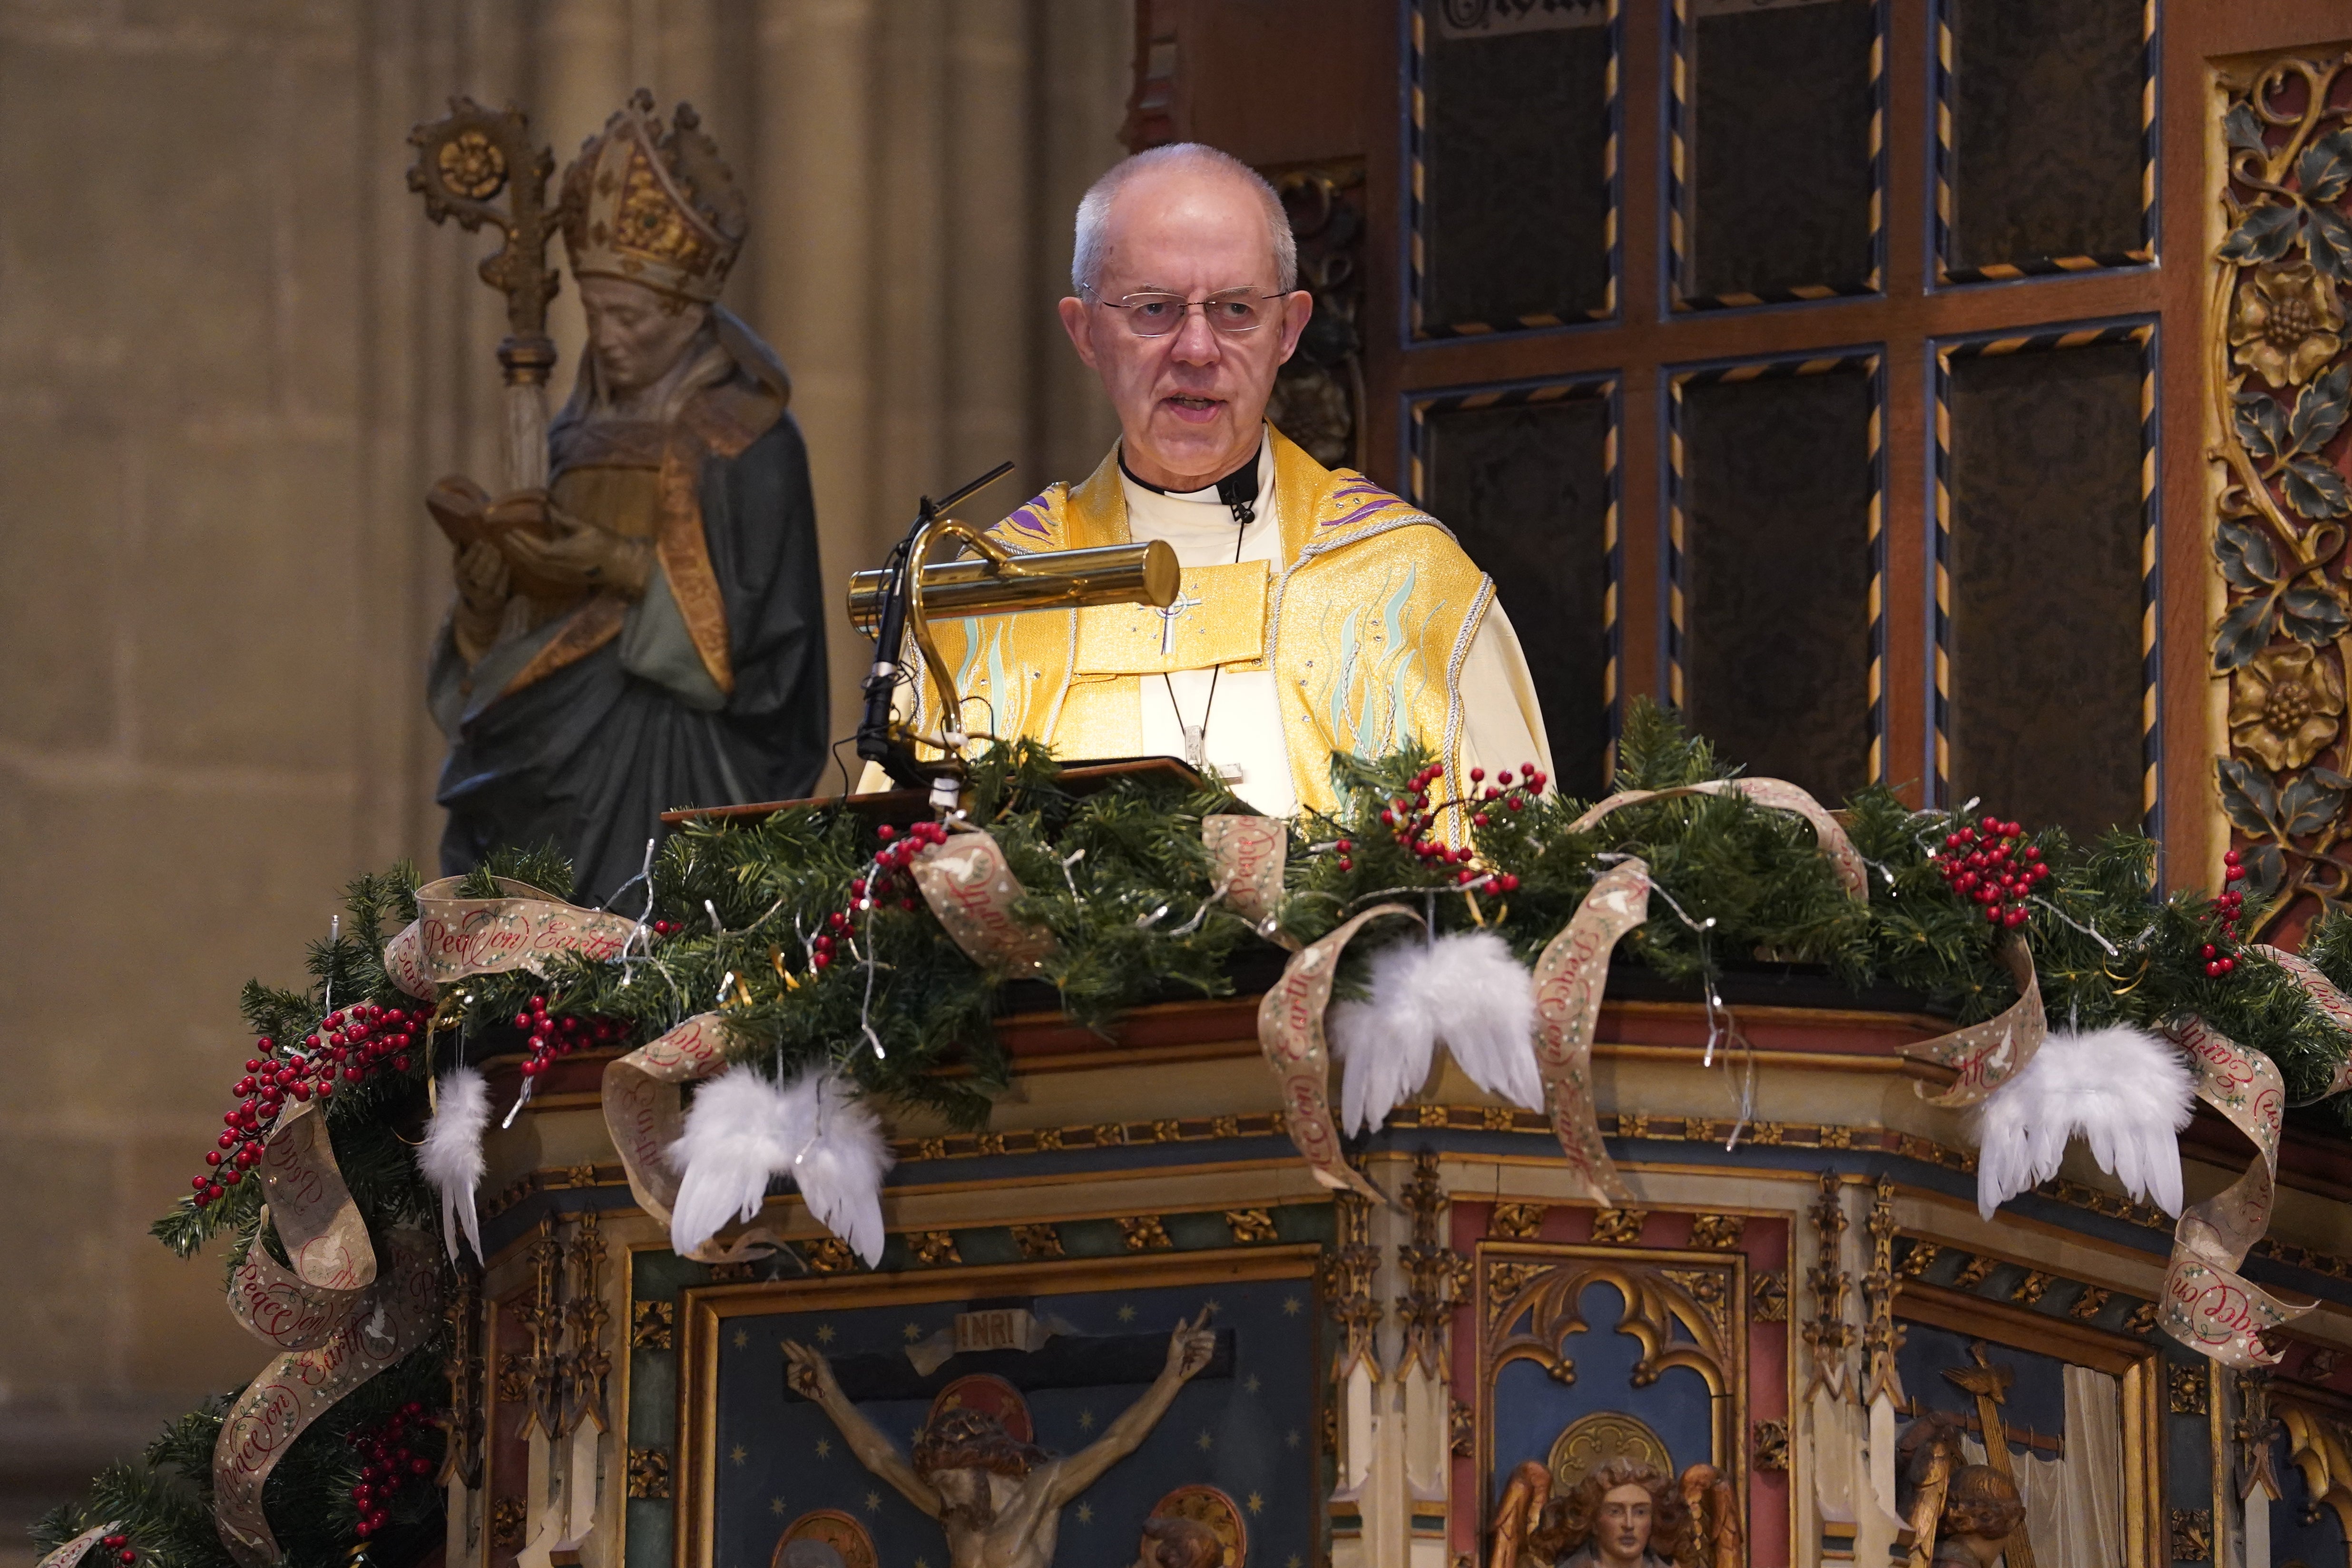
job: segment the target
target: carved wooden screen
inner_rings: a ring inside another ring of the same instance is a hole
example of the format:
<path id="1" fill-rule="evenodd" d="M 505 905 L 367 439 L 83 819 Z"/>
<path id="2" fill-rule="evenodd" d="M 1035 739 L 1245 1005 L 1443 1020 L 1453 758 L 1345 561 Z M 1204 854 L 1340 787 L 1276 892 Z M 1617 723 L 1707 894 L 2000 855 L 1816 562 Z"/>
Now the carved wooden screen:
<path id="1" fill-rule="evenodd" d="M 2170 881 L 2212 885 L 2231 826 L 2271 886 L 2337 893 L 2352 868 L 2335 845 L 2352 826 L 2342 635 L 2352 619 L 2345 576 L 2344 288 L 2352 288 L 2352 73 L 2341 69 L 2346 13 L 2313 0 L 1142 0 L 1135 140 L 1207 139 L 1271 170 L 1335 176 L 1361 226 L 1318 292 L 1349 323 L 1348 355 L 1313 389 L 1322 445 L 1433 510 L 1489 570 L 1530 652 L 1564 786 L 1600 789 L 1625 702 L 1639 693 L 1679 705 L 1736 758 L 1834 795 L 1875 777 L 1919 802 L 1965 802 L 2084 833 L 2120 820 L 2160 832 Z M 2315 116 L 2299 67 L 2274 78 L 2266 119 L 2224 118 L 2287 55 L 2326 76 Z M 2222 151 L 2240 160 L 2224 198 Z"/>

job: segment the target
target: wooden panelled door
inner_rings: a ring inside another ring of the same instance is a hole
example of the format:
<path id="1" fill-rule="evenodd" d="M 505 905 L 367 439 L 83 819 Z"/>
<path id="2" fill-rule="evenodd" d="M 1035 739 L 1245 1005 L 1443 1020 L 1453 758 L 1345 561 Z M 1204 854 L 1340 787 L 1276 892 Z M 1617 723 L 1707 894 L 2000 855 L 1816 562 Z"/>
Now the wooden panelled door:
<path id="1" fill-rule="evenodd" d="M 2351 14 L 2326 0 L 1139 0 L 1130 142 L 1209 141 L 1269 172 L 1291 202 L 1319 319 L 1277 390 L 1276 421 L 1325 459 L 1358 465 L 1444 521 L 1496 580 L 1534 664 L 1563 788 L 1601 791 L 1626 701 L 1642 693 L 1675 706 L 1729 758 L 1832 799 L 1878 779 L 1918 804 L 1964 804 L 2084 836 L 2129 823 L 2163 839 L 2168 884 L 2212 886 L 2232 834 L 2299 920 L 2352 883 L 2345 651 L 2352 612 L 2345 584 L 2352 158 Z"/>

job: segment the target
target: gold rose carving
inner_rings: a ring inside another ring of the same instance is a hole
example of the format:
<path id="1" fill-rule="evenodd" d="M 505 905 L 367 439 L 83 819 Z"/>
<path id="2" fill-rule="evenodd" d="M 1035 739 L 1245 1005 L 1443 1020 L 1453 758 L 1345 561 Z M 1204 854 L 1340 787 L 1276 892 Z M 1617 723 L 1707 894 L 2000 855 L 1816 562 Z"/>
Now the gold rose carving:
<path id="1" fill-rule="evenodd" d="M 2344 318 L 2333 280 L 2305 260 L 2286 265 L 2272 263 L 2256 266 L 2237 297 L 2229 333 L 2234 362 L 2276 387 L 2301 386 L 2341 352 Z"/>
<path id="2" fill-rule="evenodd" d="M 2228 719 L 2234 750 L 2256 758 L 2273 774 L 2305 767 L 2336 738 L 2345 707 L 2345 688 L 2335 660 L 2298 643 L 2268 647 L 2233 676 Z"/>
<path id="3" fill-rule="evenodd" d="M 2347 754 L 2345 651 L 2352 639 L 2352 592 L 2347 592 L 2352 489 L 2346 478 L 2352 376 L 2344 295 L 2352 283 L 2352 57 L 2280 56 L 2216 73 L 2216 108 L 2227 154 L 2214 178 L 2210 333 L 2205 358 L 2218 477 L 2211 546 L 2223 595 L 2211 648 L 2213 674 L 2228 679 L 2227 752 L 2215 760 L 2218 798 L 2246 858 L 2250 937 L 2312 907 L 2352 905 L 2352 755 Z"/>

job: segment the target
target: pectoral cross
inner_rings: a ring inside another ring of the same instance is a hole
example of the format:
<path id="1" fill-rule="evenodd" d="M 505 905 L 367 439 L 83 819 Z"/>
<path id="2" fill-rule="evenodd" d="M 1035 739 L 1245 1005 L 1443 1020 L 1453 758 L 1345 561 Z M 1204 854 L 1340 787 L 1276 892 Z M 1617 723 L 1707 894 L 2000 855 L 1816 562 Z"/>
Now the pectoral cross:
<path id="1" fill-rule="evenodd" d="M 1155 613 L 1163 620 L 1160 654 L 1164 658 L 1171 657 L 1177 623 L 1191 608 L 1200 607 L 1204 602 L 1183 594 L 1180 588 L 1179 596 L 1165 607 L 1155 607 Z"/>

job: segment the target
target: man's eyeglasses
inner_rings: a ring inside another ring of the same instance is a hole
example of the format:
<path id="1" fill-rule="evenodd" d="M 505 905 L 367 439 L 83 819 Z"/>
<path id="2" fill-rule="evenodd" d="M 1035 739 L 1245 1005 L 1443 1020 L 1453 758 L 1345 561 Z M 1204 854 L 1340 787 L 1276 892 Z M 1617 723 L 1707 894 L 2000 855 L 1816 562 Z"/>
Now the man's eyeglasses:
<path id="1" fill-rule="evenodd" d="M 1100 297 L 1089 286 L 1085 291 L 1107 308 L 1122 311 L 1133 334 L 1150 339 L 1178 331 L 1192 309 L 1199 308 L 1209 327 L 1221 334 L 1235 336 L 1251 332 L 1278 314 L 1265 309 L 1265 302 L 1284 300 L 1281 294 L 1258 295 L 1245 289 L 1229 289 L 1195 301 L 1171 292 L 1147 291 L 1130 294 L 1113 300 Z"/>

